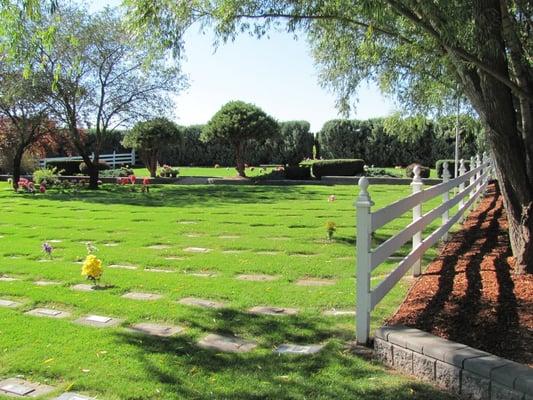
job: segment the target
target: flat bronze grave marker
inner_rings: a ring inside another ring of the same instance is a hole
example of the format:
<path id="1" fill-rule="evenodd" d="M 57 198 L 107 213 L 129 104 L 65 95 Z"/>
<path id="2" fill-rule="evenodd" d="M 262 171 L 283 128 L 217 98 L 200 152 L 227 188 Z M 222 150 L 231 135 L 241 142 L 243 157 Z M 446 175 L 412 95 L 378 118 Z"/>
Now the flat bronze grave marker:
<path id="1" fill-rule="evenodd" d="M 106 316 L 94 315 L 90 315 L 77 319 L 75 322 L 79 324 L 95 327 L 102 328 L 108 327 L 112 327 L 116 326 L 122 322 L 122 320 L 115 318 Z"/>
<path id="2" fill-rule="evenodd" d="M 152 293 L 138 292 L 130 292 L 123 295 L 121 297 L 136 300 L 141 300 L 148 301 L 161 299 L 163 296 L 159 294 Z"/>
<path id="3" fill-rule="evenodd" d="M 329 310 L 323 311 L 323 313 L 322 314 L 326 316 L 355 316 L 356 314 L 355 310 L 343 310 L 331 309 L 333 310 Z"/>
<path id="4" fill-rule="evenodd" d="M 7 276 L 0 276 L 0 281 L 7 282 L 19 281 L 20 279 Z"/>
<path id="5" fill-rule="evenodd" d="M 273 281 L 279 279 L 279 276 L 270 275 L 266 274 L 239 274 L 241 275 L 237 275 L 236 279 L 240 280 L 249 281 L 259 281 L 257 282 L 266 281 Z"/>
<path id="6" fill-rule="evenodd" d="M 61 284 L 61 282 L 53 281 L 41 280 L 37 280 L 39 281 L 34 281 L 34 284 L 38 286 L 50 286 L 57 285 Z"/>
<path id="7" fill-rule="evenodd" d="M 308 355 L 317 353 L 323 349 L 324 345 L 304 345 L 288 344 L 284 344 L 277 347 L 273 352 L 280 354 L 297 354 Z"/>
<path id="8" fill-rule="evenodd" d="M 153 323 L 138 323 L 131 326 L 130 330 L 134 332 L 153 336 L 164 337 L 168 337 L 173 336 L 184 331 L 183 327 Z"/>
<path id="9" fill-rule="evenodd" d="M 221 351 L 226 352 L 238 352 L 238 353 L 250 351 L 257 347 L 256 342 L 232 336 L 226 336 L 215 334 L 209 334 L 198 342 L 199 346 L 206 349 L 212 349 Z"/>
<path id="10" fill-rule="evenodd" d="M 155 250 L 160 250 L 169 249 L 171 246 L 163 244 L 154 244 L 156 245 L 151 245 L 147 247 L 147 248 Z"/>
<path id="11" fill-rule="evenodd" d="M 0 299 L 0 307 L 13 308 L 14 308 L 18 307 L 22 305 L 22 303 L 17 302 L 5 299 Z"/>
<path id="12" fill-rule="evenodd" d="M 296 315 L 299 311 L 298 309 L 294 308 L 273 307 L 269 306 L 258 306 L 249 309 L 248 311 L 253 314 L 270 315 L 279 315 L 283 316 L 292 315 Z"/>
<path id="13" fill-rule="evenodd" d="M 186 305 L 199 307 L 210 308 L 222 308 L 226 305 L 224 303 L 210 300 L 191 297 L 187 297 L 179 300 L 178 303 Z"/>
<path id="14" fill-rule="evenodd" d="M 66 392 L 68 393 L 64 393 L 58 397 L 57 397 L 52 400 L 96 400 L 95 398 L 82 395 L 77 393 L 71 392 Z"/>
<path id="15" fill-rule="evenodd" d="M 144 271 L 158 273 L 174 273 L 178 271 L 168 269 L 156 268 L 145 268 Z"/>
<path id="16" fill-rule="evenodd" d="M 94 285 L 86 284 L 78 284 L 71 287 L 72 290 L 79 291 L 88 292 L 95 291 L 95 287 Z"/>
<path id="17" fill-rule="evenodd" d="M 55 318 L 57 319 L 66 318 L 70 316 L 70 312 L 53 309 L 45 308 L 36 308 L 32 310 L 31 310 L 25 313 L 28 315 L 43 317 Z"/>
<path id="18" fill-rule="evenodd" d="M 27 397 L 31 398 L 38 397 L 45 395 L 53 391 L 54 387 L 42 384 L 32 382 L 28 381 L 18 378 L 11 378 L 0 381 L 0 394 L 12 397 Z"/>
<path id="19" fill-rule="evenodd" d="M 330 286 L 335 284 L 336 280 L 331 279 L 311 278 L 303 278 L 296 281 L 296 285 L 303 286 Z"/>
<path id="20" fill-rule="evenodd" d="M 188 247 L 182 250 L 186 252 L 197 253 L 207 253 L 211 251 L 212 250 L 208 248 L 198 247 Z"/>
<path id="21" fill-rule="evenodd" d="M 112 264 L 108 266 L 108 268 L 113 269 L 119 269 L 132 270 L 136 270 L 137 268 L 137 266 L 129 265 L 116 264 Z"/>
<path id="22" fill-rule="evenodd" d="M 216 277 L 218 274 L 214 272 L 206 271 L 202 271 L 198 272 L 190 272 L 186 274 L 189 275 L 197 277 L 202 277 L 209 278 Z"/>

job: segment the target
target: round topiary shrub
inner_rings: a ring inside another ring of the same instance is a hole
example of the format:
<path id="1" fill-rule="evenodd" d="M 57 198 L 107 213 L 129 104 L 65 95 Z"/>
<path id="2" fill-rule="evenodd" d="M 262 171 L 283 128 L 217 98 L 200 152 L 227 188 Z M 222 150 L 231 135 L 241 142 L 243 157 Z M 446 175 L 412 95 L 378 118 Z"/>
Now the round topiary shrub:
<path id="1" fill-rule="evenodd" d="M 406 167 L 405 172 L 406 176 L 410 178 L 414 177 L 414 169 L 417 164 L 420 168 L 420 177 L 423 178 L 429 178 L 430 176 L 430 168 L 421 165 L 416 163 L 413 163 Z"/>

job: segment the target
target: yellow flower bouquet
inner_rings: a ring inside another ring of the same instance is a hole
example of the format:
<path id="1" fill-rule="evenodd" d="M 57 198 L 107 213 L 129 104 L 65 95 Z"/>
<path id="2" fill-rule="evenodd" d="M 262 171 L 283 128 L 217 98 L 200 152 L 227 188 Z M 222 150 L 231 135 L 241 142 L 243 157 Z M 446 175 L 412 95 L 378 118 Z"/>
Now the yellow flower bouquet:
<path id="1" fill-rule="evenodd" d="M 328 221 L 326 224 L 326 228 L 328 239 L 328 240 L 332 240 L 334 232 L 338 229 L 337 228 L 336 223 L 332 221 Z"/>
<path id="2" fill-rule="evenodd" d="M 82 266 L 82 270 L 81 274 L 86 277 L 90 280 L 96 285 L 97 285 L 103 273 L 102 261 L 92 254 L 89 254 L 86 258 Z"/>

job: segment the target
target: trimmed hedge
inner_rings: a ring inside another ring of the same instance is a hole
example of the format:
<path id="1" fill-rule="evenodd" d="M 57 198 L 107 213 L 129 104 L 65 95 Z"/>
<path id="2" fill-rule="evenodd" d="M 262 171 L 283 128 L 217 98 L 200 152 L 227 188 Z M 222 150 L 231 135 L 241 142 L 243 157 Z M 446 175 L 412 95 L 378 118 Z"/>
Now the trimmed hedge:
<path id="1" fill-rule="evenodd" d="M 413 163 L 406 167 L 405 171 L 405 175 L 410 178 L 414 178 L 414 169 L 416 165 L 420 166 L 420 177 L 423 178 L 429 178 L 430 176 L 430 168 L 421 165 L 416 163 Z"/>
<path id="2" fill-rule="evenodd" d="M 364 173 L 364 160 L 360 159 L 335 159 L 331 160 L 323 160 L 312 162 L 312 173 L 318 180 L 323 176 L 352 176 Z"/>
<path id="3" fill-rule="evenodd" d="M 56 167 L 62 176 L 63 175 L 71 176 L 76 175 L 80 173 L 80 161 L 49 161 L 51 162 L 47 162 L 47 167 Z"/>
<path id="4" fill-rule="evenodd" d="M 303 166 L 288 166 L 284 168 L 285 174 L 285 179 L 300 180 L 306 180 L 311 179 L 311 168 Z"/>
<path id="5" fill-rule="evenodd" d="M 442 179 L 443 168 L 444 162 L 448 162 L 448 170 L 450 173 L 450 177 L 454 177 L 455 171 L 455 160 L 451 159 L 442 159 L 437 161 L 435 165 L 438 177 Z M 469 160 L 465 160 L 465 165 L 468 171 L 470 168 L 470 162 Z"/>

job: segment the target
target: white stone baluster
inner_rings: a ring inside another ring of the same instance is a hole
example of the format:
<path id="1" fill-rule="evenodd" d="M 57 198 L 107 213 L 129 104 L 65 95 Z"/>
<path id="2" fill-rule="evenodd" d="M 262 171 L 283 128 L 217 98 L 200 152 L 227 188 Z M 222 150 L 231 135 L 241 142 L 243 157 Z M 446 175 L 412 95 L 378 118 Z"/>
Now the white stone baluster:
<path id="1" fill-rule="evenodd" d="M 356 251 L 356 275 L 357 279 L 356 284 L 356 341 L 361 344 L 367 344 L 369 339 L 371 302 L 370 297 L 370 286 L 371 270 L 370 266 L 371 260 L 371 208 L 374 204 L 368 191 L 369 182 L 366 177 L 361 177 L 358 183 L 360 190 L 356 203 L 357 214 L 356 219 L 357 238 Z"/>
<path id="2" fill-rule="evenodd" d="M 414 175 L 413 180 L 411 183 L 412 193 L 417 193 L 421 191 L 423 187 L 423 183 L 420 175 L 421 169 L 419 165 L 416 165 L 413 170 Z M 418 220 L 421 218 L 422 210 L 421 204 L 420 203 L 413 207 L 412 212 L 412 216 L 413 222 Z M 420 231 L 413 235 L 412 242 L 412 250 L 416 249 L 420 244 L 422 240 L 422 232 Z M 421 275 L 421 260 L 417 259 L 413 264 L 412 270 L 415 277 Z"/>
<path id="3" fill-rule="evenodd" d="M 449 170 L 449 164 L 448 162 L 444 162 L 443 167 L 443 173 L 442 175 L 443 179 L 443 183 L 448 183 L 451 177 Z M 449 220 L 449 210 L 447 209 L 443 212 L 442 217 L 442 225 L 445 225 Z M 449 201 L 449 192 L 447 189 L 442 195 L 442 202 L 445 203 Z M 442 239 L 445 241 L 448 239 L 448 234 L 447 232 L 443 235 Z"/>
<path id="4" fill-rule="evenodd" d="M 466 165 L 464 159 L 461 159 L 460 161 L 459 176 L 463 176 L 466 172 Z M 465 197 L 461 197 L 461 198 L 458 205 L 460 212 L 463 208 L 465 203 L 464 198 Z M 462 182 L 459 186 L 459 193 L 461 193 L 465 188 L 465 182 Z M 465 216 L 463 211 L 459 221 L 461 224 L 463 221 Z"/>

